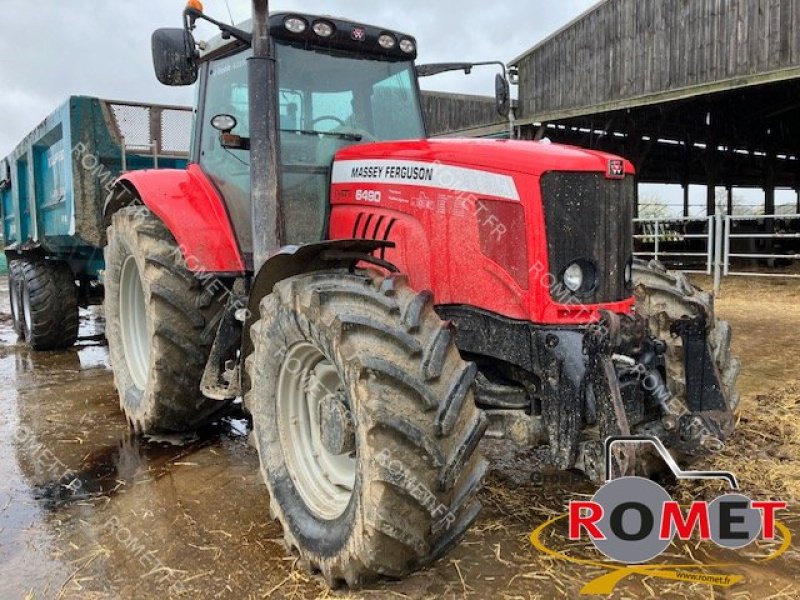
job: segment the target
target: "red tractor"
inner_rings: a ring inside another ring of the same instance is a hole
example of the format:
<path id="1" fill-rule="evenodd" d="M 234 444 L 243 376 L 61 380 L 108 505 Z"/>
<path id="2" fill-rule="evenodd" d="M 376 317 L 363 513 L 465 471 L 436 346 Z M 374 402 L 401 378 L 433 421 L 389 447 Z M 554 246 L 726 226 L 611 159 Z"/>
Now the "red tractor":
<path id="1" fill-rule="evenodd" d="M 415 70 L 416 42 L 412 36 L 351 21 L 293 13 L 269 15 L 266 0 L 253 0 L 253 21 L 241 29 L 214 20 L 193 0 L 184 15 L 184 28 L 157 30 L 152 41 L 158 80 L 169 85 L 200 84 L 192 156 L 188 169 L 131 172 L 121 177 L 107 203 L 106 292 L 107 335 L 121 407 L 137 432 L 191 429 L 221 412 L 240 396 L 250 414 L 272 514 L 283 526 L 286 543 L 308 569 L 322 573 L 329 584 L 357 585 L 383 576 L 400 577 L 431 562 L 458 543 L 481 509 L 476 497 L 488 465 L 477 449 L 483 436 L 511 439 L 528 447 L 548 444 L 555 466 L 581 470 L 595 480 L 603 479 L 603 440 L 612 435 L 656 435 L 683 462 L 719 448 L 732 430 L 738 361 L 729 354 L 730 328 L 714 316 L 712 299 L 681 276 L 632 259 L 634 172 L 628 161 L 602 153 L 551 144 L 504 140 L 426 140 L 416 75 L 442 69 Z M 650 473 L 659 466 L 653 456 L 623 446 L 612 462 L 617 473 Z M 209 44 L 196 44 L 192 32 L 198 18 L 214 23 L 223 33 Z"/>

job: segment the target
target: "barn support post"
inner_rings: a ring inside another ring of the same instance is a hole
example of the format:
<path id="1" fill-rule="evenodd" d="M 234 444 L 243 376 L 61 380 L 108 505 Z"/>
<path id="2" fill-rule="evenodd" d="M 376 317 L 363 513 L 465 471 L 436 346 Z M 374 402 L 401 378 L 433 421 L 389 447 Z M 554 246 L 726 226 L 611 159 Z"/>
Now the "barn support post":
<path id="1" fill-rule="evenodd" d="M 707 215 L 712 216 L 716 214 L 716 175 L 715 171 L 709 171 L 708 176 L 706 189 L 707 195 Z"/>
<path id="2" fill-rule="evenodd" d="M 689 217 L 690 209 L 690 173 L 691 151 L 693 144 L 691 136 L 687 133 L 683 140 L 683 154 L 681 167 L 682 167 L 681 183 L 683 190 L 683 217 Z"/>
<path id="3" fill-rule="evenodd" d="M 733 186 L 729 184 L 726 189 L 727 189 L 727 214 L 730 215 L 734 214 L 734 205 Z"/>
<path id="4" fill-rule="evenodd" d="M 770 215 L 775 214 L 775 194 L 776 188 L 774 158 L 771 154 L 768 158 L 765 173 L 764 189 L 765 195 L 765 214 Z"/>
<path id="5" fill-rule="evenodd" d="M 796 214 L 800 215 L 800 172 L 796 172 L 794 178 L 794 187 L 796 195 Z"/>
<path id="6" fill-rule="evenodd" d="M 706 160 L 704 161 L 707 178 L 706 185 L 707 207 L 707 215 L 712 216 L 716 214 L 716 188 L 719 169 L 719 160 L 716 142 L 712 134 L 708 142 Z"/>
<path id="7" fill-rule="evenodd" d="M 687 181 L 682 184 L 683 192 L 683 217 L 689 217 L 690 198 L 689 189 L 689 185 Z"/>

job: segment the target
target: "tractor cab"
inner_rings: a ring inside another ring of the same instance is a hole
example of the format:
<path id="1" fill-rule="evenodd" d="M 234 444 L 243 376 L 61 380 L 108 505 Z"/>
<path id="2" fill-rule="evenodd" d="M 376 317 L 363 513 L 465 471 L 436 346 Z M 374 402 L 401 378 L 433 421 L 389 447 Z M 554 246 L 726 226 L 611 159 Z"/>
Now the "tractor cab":
<path id="1" fill-rule="evenodd" d="M 269 16 L 271 52 L 276 64 L 276 93 L 262 96 L 277 100 L 278 158 L 285 243 L 298 244 L 323 240 L 328 212 L 331 167 L 335 153 L 346 146 L 369 142 L 424 138 L 425 134 L 415 70 L 416 40 L 407 34 L 333 18 L 283 12 Z M 195 59 L 199 82 L 199 99 L 192 158 L 212 180 L 224 198 L 241 246 L 247 253 L 252 246 L 250 227 L 251 172 L 250 174 L 248 60 L 254 55 L 250 44 L 223 30 L 221 35 L 200 47 Z M 253 28 L 250 21 L 240 24 L 241 38 Z"/>

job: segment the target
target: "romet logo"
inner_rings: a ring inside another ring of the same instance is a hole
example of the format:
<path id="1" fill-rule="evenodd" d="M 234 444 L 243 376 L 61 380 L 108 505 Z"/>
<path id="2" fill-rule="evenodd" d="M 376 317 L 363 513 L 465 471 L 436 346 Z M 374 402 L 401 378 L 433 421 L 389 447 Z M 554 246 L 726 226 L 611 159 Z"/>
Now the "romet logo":
<path id="1" fill-rule="evenodd" d="M 713 543 L 725 549 L 741 549 L 758 540 L 776 541 L 780 532 L 780 547 L 761 560 L 770 560 L 782 554 L 791 545 L 791 532 L 776 519 L 776 513 L 787 508 L 787 503 L 782 501 L 754 501 L 737 492 L 738 484 L 734 475 L 726 472 L 682 471 L 658 438 L 631 436 L 609 438 L 606 443 L 606 482 L 589 501 L 571 501 L 567 514 L 556 517 L 543 524 L 531 534 L 531 542 L 538 550 L 556 558 L 577 563 L 608 568 L 611 572 L 589 582 L 582 590 L 581 594 L 611 594 L 617 583 L 629 575 L 636 574 L 727 587 L 742 580 L 742 576 L 733 574 L 715 575 L 695 570 L 725 567 L 719 564 L 663 565 L 642 565 L 664 554 L 675 538 L 686 541 L 695 535 L 699 540 Z M 721 479 L 727 482 L 732 491 L 710 501 L 696 501 L 686 508 L 673 500 L 665 489 L 653 481 L 639 477 L 621 477 L 610 481 L 612 446 L 619 443 L 627 443 L 629 448 L 636 444 L 652 444 L 678 479 Z M 569 540 L 578 541 L 587 536 L 597 550 L 610 559 L 612 563 L 579 558 L 548 548 L 542 541 L 543 531 L 566 518 Z"/>

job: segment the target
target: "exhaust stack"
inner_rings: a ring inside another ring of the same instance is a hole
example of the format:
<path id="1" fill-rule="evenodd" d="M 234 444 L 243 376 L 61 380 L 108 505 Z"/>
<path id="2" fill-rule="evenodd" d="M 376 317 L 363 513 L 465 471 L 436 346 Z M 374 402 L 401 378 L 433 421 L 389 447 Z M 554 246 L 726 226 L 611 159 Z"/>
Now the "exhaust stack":
<path id="1" fill-rule="evenodd" d="M 278 143 L 278 126 L 276 92 L 276 66 L 272 54 L 269 26 L 269 0 L 252 0 L 252 45 L 253 55 L 248 59 L 251 181 L 251 220 L 254 269 L 257 273 L 269 256 L 283 246 L 284 241 L 282 217 L 279 202 L 280 191 L 279 170 L 280 151 Z"/>

